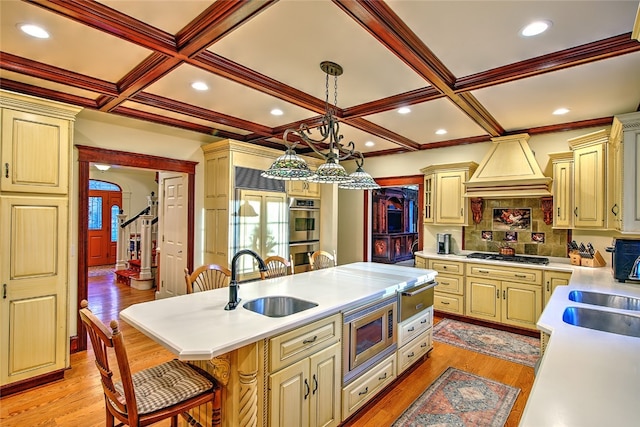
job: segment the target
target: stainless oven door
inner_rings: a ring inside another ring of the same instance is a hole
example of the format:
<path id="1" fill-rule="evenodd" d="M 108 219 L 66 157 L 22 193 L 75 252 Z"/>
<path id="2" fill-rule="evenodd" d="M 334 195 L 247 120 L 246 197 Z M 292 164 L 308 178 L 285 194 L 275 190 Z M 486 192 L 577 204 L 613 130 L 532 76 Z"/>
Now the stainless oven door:
<path id="1" fill-rule="evenodd" d="M 289 242 L 317 241 L 320 240 L 320 216 L 319 201 L 310 199 L 292 199 L 290 203 L 289 218 Z"/>
<path id="2" fill-rule="evenodd" d="M 294 272 L 299 273 L 303 272 L 310 271 L 310 266 L 309 262 L 308 253 L 312 253 L 320 249 L 320 245 L 318 241 L 313 242 L 307 242 L 291 243 L 289 247 L 290 253 L 293 259 L 294 267 Z"/>
<path id="3" fill-rule="evenodd" d="M 416 314 L 424 310 L 433 305 L 434 301 L 434 288 L 437 283 L 433 281 L 421 284 L 399 292 L 398 301 L 399 312 L 398 317 L 400 322 L 410 318 Z"/>

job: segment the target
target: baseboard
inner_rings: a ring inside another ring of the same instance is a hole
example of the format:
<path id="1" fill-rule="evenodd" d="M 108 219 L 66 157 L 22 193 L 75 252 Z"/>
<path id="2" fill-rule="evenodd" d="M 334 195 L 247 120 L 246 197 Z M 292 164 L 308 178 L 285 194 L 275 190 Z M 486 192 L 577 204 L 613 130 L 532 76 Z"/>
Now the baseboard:
<path id="1" fill-rule="evenodd" d="M 0 397 L 4 397 L 46 384 L 56 381 L 64 379 L 64 374 L 65 368 L 46 374 L 20 381 L 8 384 L 0 387 Z"/>

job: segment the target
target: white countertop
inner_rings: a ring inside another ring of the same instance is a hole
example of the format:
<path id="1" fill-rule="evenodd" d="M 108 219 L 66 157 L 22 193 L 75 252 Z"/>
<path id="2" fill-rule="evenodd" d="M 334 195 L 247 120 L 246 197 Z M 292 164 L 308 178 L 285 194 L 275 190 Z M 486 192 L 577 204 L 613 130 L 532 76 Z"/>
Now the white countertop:
<path id="1" fill-rule="evenodd" d="M 539 329 L 551 335 L 520 422 L 521 427 L 548 427 L 557 426 L 568 427 L 635 426 L 640 425 L 638 406 L 640 402 L 640 338 L 629 337 L 575 326 L 565 323 L 562 319 L 565 308 L 571 306 L 614 311 L 640 316 L 639 312 L 616 310 L 570 301 L 567 296 L 571 290 L 587 290 L 636 297 L 640 298 L 640 285 L 615 282 L 610 265 L 599 268 L 578 267 L 569 265 L 567 261 L 552 258 L 550 264 L 546 266 L 523 265 L 528 268 L 539 268 L 549 270 L 573 270 L 569 285 L 557 287 L 537 323 Z M 424 252 L 419 255 L 471 262 L 484 262 L 479 260 L 469 260 L 463 255 L 439 255 Z M 517 265 L 522 268 L 523 264 L 491 261 L 495 265 Z"/>
<path id="2" fill-rule="evenodd" d="M 436 275 L 435 271 L 385 264 L 361 262 L 278 278 L 241 284 L 239 290 L 240 304 L 235 310 L 224 311 L 229 295 L 228 288 L 202 292 L 137 304 L 127 308 L 120 313 L 121 318 L 184 360 L 207 360 L 254 342 L 373 300 L 395 295 L 396 291 L 413 284 L 433 280 Z M 317 303 L 318 306 L 286 317 L 274 318 L 255 313 L 244 308 L 242 304 L 254 298 L 269 296 L 290 296 Z"/>

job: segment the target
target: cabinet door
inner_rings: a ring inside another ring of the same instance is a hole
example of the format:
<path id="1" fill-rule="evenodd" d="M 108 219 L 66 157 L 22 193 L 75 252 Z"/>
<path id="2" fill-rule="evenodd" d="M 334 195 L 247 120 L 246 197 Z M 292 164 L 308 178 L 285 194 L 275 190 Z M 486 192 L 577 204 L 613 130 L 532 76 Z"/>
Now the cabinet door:
<path id="1" fill-rule="evenodd" d="M 67 260 L 68 208 L 66 199 L 39 197 L 2 197 L 0 199 L 0 224 L 1 230 L 0 247 L 3 255 L 0 259 L 0 277 L 3 288 L 3 298 L 0 302 L 0 383 L 4 385 L 65 368 L 68 354 L 67 307 Z"/>
<path id="2" fill-rule="evenodd" d="M 290 427 L 309 426 L 309 402 L 311 390 L 309 382 L 309 359 L 304 359 L 298 362 L 272 374 L 269 377 L 269 425 L 272 427 Z"/>
<path id="3" fill-rule="evenodd" d="M 554 207 L 553 226 L 560 228 L 571 228 L 573 223 L 572 201 L 573 173 L 573 161 L 567 161 L 554 163 L 553 168 L 553 201 Z"/>
<path id="4" fill-rule="evenodd" d="M 501 286 L 502 296 L 501 319 L 502 323 L 529 329 L 536 329 L 536 323 L 542 311 L 542 290 L 539 285 L 535 285 L 506 282 L 502 282 Z"/>
<path id="5" fill-rule="evenodd" d="M 430 174 L 424 176 L 424 199 L 423 222 L 426 223 L 433 223 L 435 218 L 434 210 L 435 198 L 435 190 L 434 175 Z"/>
<path id="6" fill-rule="evenodd" d="M 437 174 L 437 179 L 436 198 L 437 196 L 435 222 L 439 224 L 454 224 L 465 225 L 465 212 L 464 183 L 466 180 L 466 171 L 451 171 L 449 172 L 442 172 Z"/>
<path id="7" fill-rule="evenodd" d="M 320 184 L 301 180 L 293 180 L 288 182 L 288 195 L 291 196 L 303 197 L 314 198 L 320 198 Z"/>
<path id="8" fill-rule="evenodd" d="M 598 144 L 579 148 L 574 151 L 574 227 L 600 228 L 604 227 L 604 213 L 605 199 L 604 176 L 604 160 L 605 150 L 603 144 Z"/>
<path id="9" fill-rule="evenodd" d="M 310 378 L 309 380 L 311 388 L 310 403 L 310 427 L 322 427 L 337 426 L 340 422 L 341 365 L 341 344 L 338 342 L 310 357 Z"/>
<path id="10" fill-rule="evenodd" d="M 0 185 L 1 191 L 59 194 L 68 194 L 69 158 L 69 121 L 61 119 L 8 109 L 4 109 L 2 113 L 1 154 L 2 171 Z"/>
<path id="11" fill-rule="evenodd" d="M 544 305 L 546 305 L 550 299 L 552 294 L 556 287 L 560 286 L 564 286 L 568 285 L 572 273 L 565 272 L 545 271 L 544 274 Z"/>
<path id="12" fill-rule="evenodd" d="M 500 321 L 501 297 L 500 292 L 501 290 L 499 281 L 481 278 L 468 277 L 465 290 L 466 306 L 465 315 L 495 321 Z"/>

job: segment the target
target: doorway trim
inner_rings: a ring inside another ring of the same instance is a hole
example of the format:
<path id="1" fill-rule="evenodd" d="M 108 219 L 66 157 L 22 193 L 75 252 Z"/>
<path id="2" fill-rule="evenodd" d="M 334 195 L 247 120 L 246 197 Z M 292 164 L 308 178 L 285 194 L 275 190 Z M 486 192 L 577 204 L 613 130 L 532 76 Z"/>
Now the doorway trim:
<path id="1" fill-rule="evenodd" d="M 418 212 L 419 218 L 423 218 L 424 190 L 424 175 L 413 175 L 411 176 L 379 178 L 375 178 L 376 183 L 382 187 L 399 187 L 411 185 L 418 185 Z M 370 216 L 369 214 L 371 201 L 370 200 L 371 191 L 364 191 L 364 214 L 363 225 L 364 229 L 363 236 L 363 261 L 370 261 L 369 252 L 370 239 L 371 239 L 370 233 L 369 220 Z M 423 246 L 423 240 L 424 228 L 419 220 L 418 233 L 418 247 L 420 250 Z"/>
<path id="2" fill-rule="evenodd" d="M 88 231 L 88 198 L 89 170 L 91 162 L 105 163 L 113 165 L 186 173 L 188 177 L 187 236 L 187 266 L 192 269 L 194 259 L 195 197 L 195 168 L 198 162 L 188 161 L 114 150 L 78 145 L 74 145 L 78 152 L 78 231 L 77 252 L 78 262 L 77 279 L 78 283 L 76 312 L 77 316 L 77 337 L 71 337 L 70 349 L 72 353 L 87 349 L 87 335 L 79 316 L 80 302 L 88 297 L 88 267 L 86 242 L 82 239 L 86 239 Z"/>

